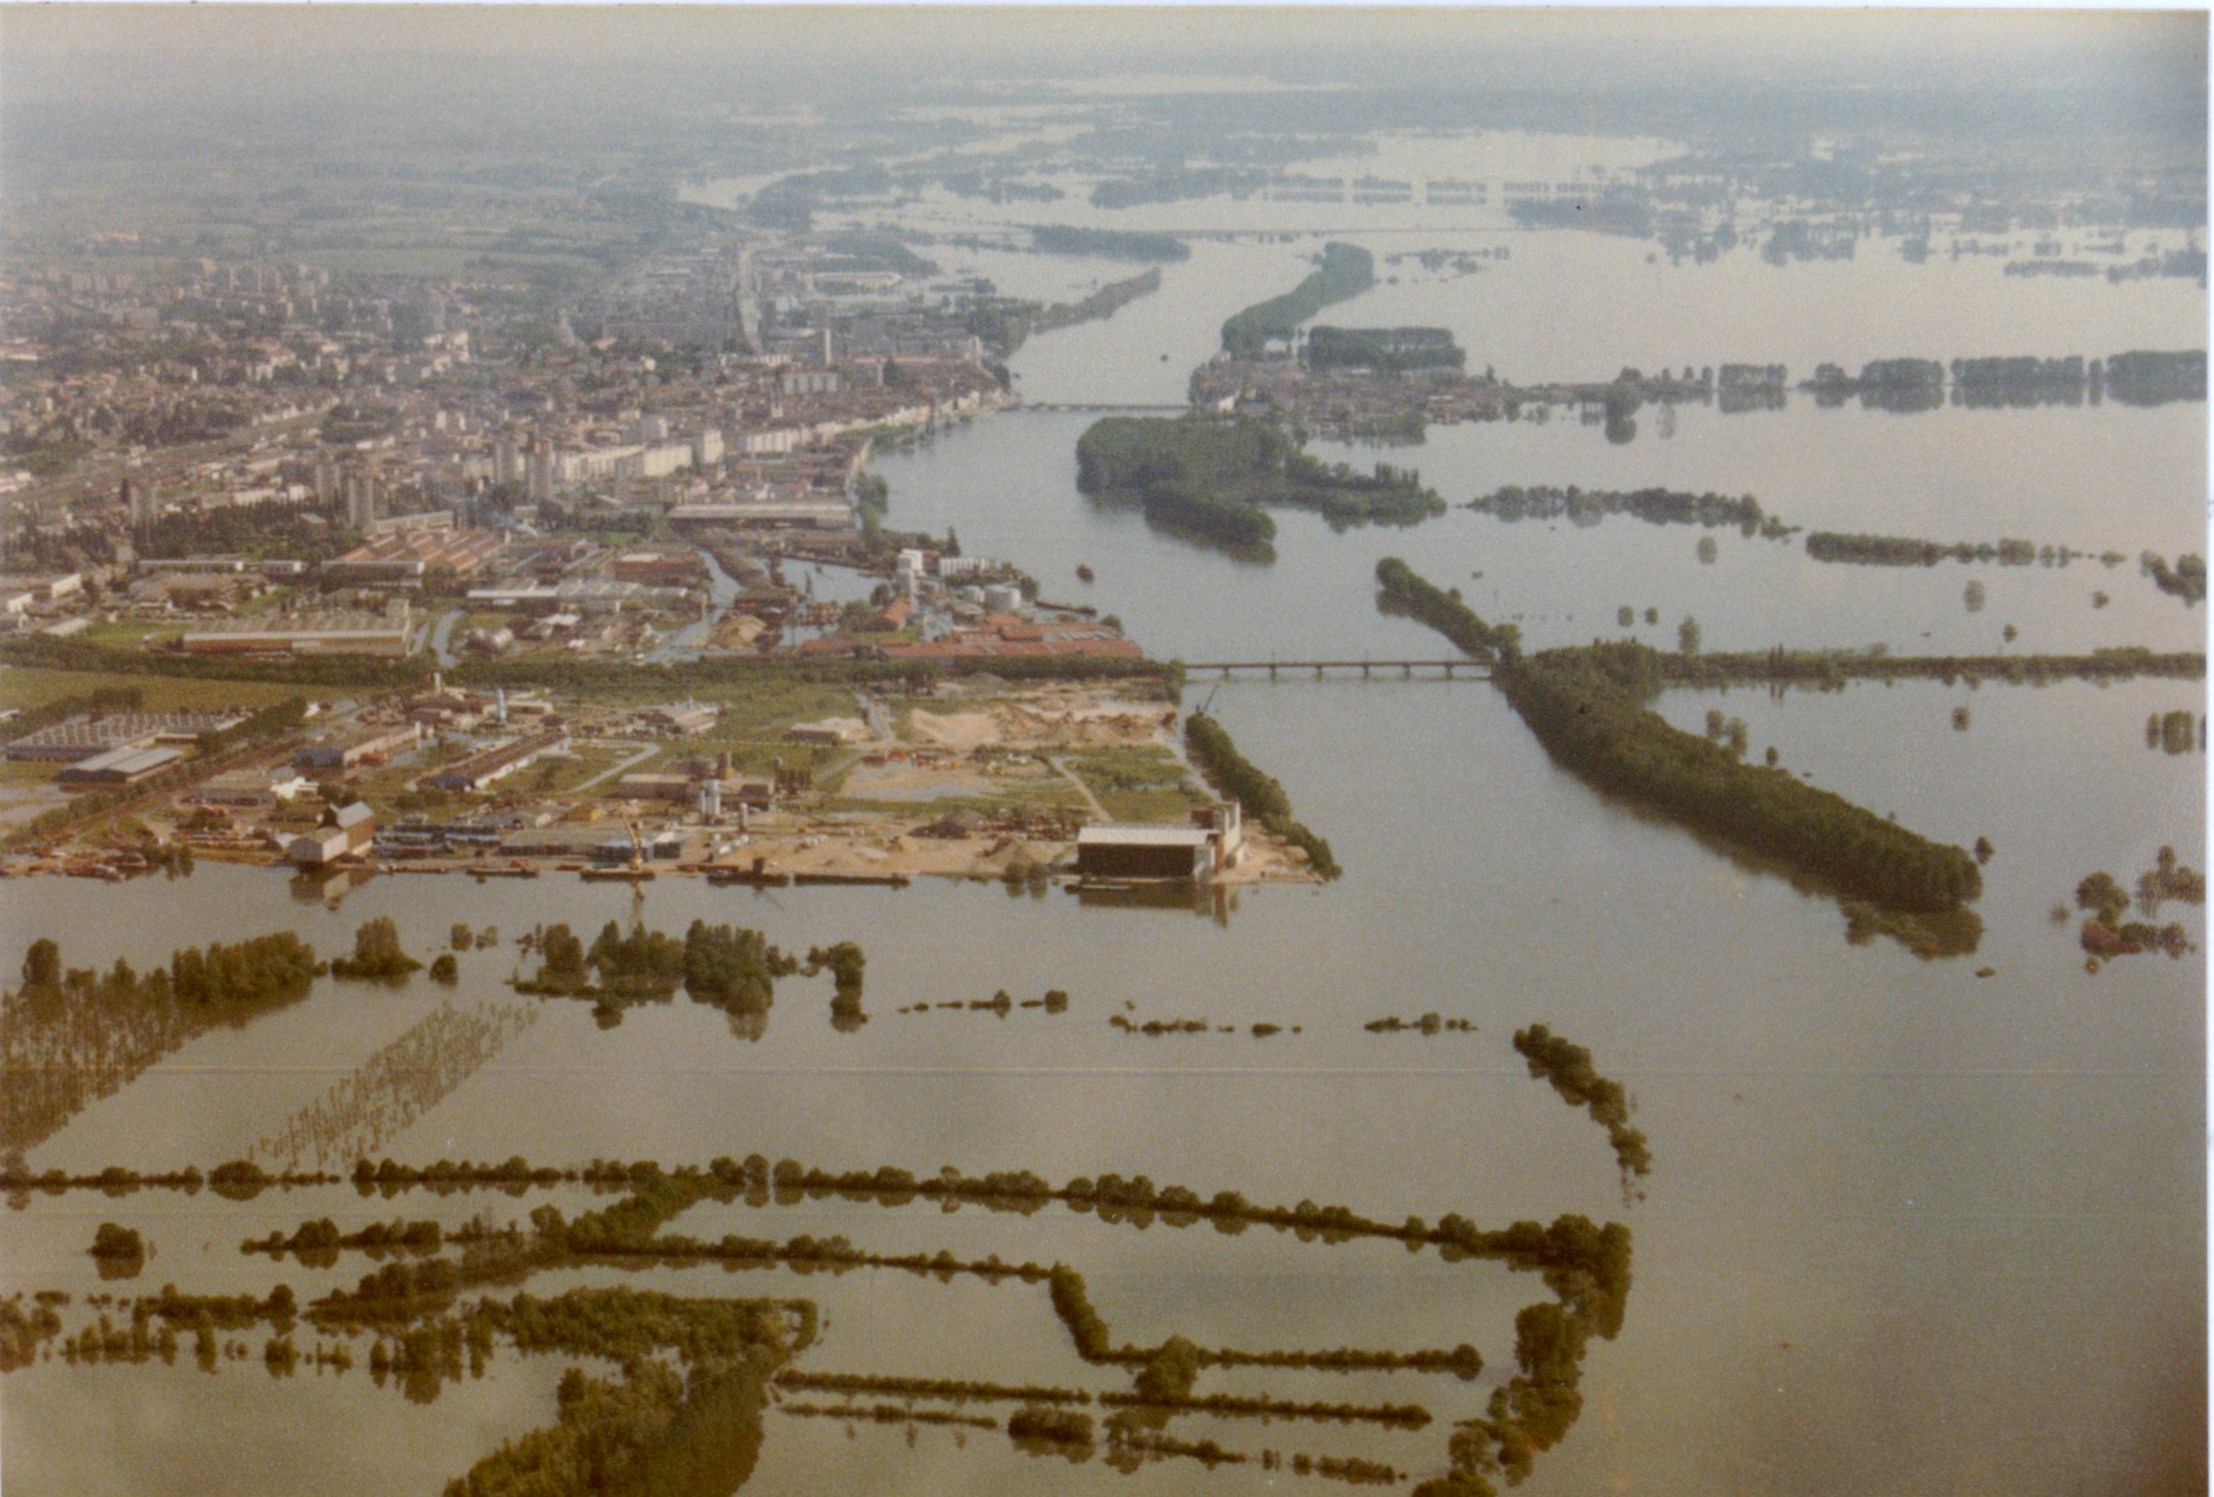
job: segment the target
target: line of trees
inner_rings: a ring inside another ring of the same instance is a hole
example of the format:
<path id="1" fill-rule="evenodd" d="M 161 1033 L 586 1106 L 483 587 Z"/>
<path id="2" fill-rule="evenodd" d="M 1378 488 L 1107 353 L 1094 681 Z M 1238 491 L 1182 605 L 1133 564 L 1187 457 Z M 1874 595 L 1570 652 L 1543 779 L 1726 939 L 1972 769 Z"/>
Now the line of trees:
<path id="1" fill-rule="evenodd" d="M 779 1373 L 774 1382 L 780 1387 L 849 1394 L 882 1393 L 955 1401 L 1015 1402 L 1089 1405 L 1093 1395 L 1086 1390 L 1038 1385 L 1010 1385 L 982 1381 L 800 1371 L 795 1369 Z"/>
<path id="2" fill-rule="evenodd" d="M 10 741 L 81 715 L 137 712 L 143 709 L 144 689 L 137 686 L 109 686 L 63 696 L 45 703 L 21 709 L 0 731 L 0 738 Z"/>
<path id="3" fill-rule="evenodd" d="M 1633 491 L 1585 490 L 1573 485 L 1565 487 L 1508 485 L 1474 499 L 1466 507 L 1511 522 L 1526 518 L 1544 520 L 1565 518 L 1578 527 L 1596 525 L 1605 517 L 1624 514 L 1654 524 L 1694 524 L 1709 528 L 1734 526 L 1749 538 L 1757 534 L 1775 540 L 1789 535 L 1796 529 L 1765 513 L 1752 494 L 1733 499 L 1710 491 L 1698 494 L 1655 487 Z"/>
<path id="4" fill-rule="evenodd" d="M 168 965 L 141 974 L 120 959 L 106 972 L 64 968 L 59 945 L 49 937 L 33 941 L 22 966 L 22 986 L 0 1000 L 0 1149 L 22 1150 L 50 1136 L 88 1103 L 113 1093 L 187 1040 L 212 1028 L 238 1025 L 303 998 L 322 970 L 311 947 L 288 931 L 244 940 L 176 950 Z"/>
<path id="5" fill-rule="evenodd" d="M 202 758 L 211 758 L 279 739 L 298 731 L 306 719 L 308 704 L 306 698 L 291 698 L 256 710 L 234 726 L 199 735 L 195 740 L 195 749 Z"/>
<path id="6" fill-rule="evenodd" d="M 1512 659 L 1520 649 L 1520 630 L 1512 624 L 1490 625 L 1464 604 L 1457 589 L 1440 589 L 1416 573 L 1400 558 L 1387 557 L 1378 561 L 1376 575 L 1381 593 L 1378 606 L 1386 613 L 1411 617 L 1436 629 L 1465 653 L 1480 660 Z"/>
<path id="7" fill-rule="evenodd" d="M 517 659 L 466 661 L 446 673 L 448 681 L 484 690 L 539 688 L 576 694 L 648 699 L 670 693 L 695 695 L 769 682 L 925 684 L 944 677 L 986 673 L 1024 680 L 1164 679 L 1171 672 L 1167 662 L 1119 656 L 984 657 L 924 662 L 859 659 L 799 661 L 764 657 L 724 657 L 644 664 L 528 655 Z M 112 649 L 83 640 L 33 634 L 0 639 L 0 663 L 95 674 L 232 681 L 373 692 L 420 690 L 429 686 L 434 666 L 428 659 L 332 655 L 269 661 Z"/>
<path id="8" fill-rule="evenodd" d="M 2105 363 L 2106 391 L 2120 403 L 2147 407 L 2178 400 L 2205 400 L 2207 388 L 2207 357 L 2205 349 L 2173 352 L 2135 350 L 2110 356 Z"/>
<path id="9" fill-rule="evenodd" d="M 2067 679 L 2112 682 L 2147 677 L 2166 679 L 2204 679 L 2206 662 L 2203 652 L 2157 653 L 2141 647 L 2116 647 L 2079 655 L 1966 656 L 1900 656 L 1862 651 L 1795 651 L 1776 646 L 1767 651 L 1653 655 L 1642 661 L 1653 671 L 1653 686 L 1719 687 L 1735 684 L 1803 685 L 1838 690 L 1851 680 L 1934 680 L 1949 685 L 1961 679 L 1972 684 L 1987 680 L 2040 686 Z"/>
<path id="10" fill-rule="evenodd" d="M 1476 1350 L 1251 1352 L 1202 1348 L 1178 1336 L 1150 1349 L 1117 1345 L 1072 1267 L 957 1260 L 948 1253 L 887 1256 L 856 1249 L 842 1239 L 796 1238 L 782 1245 L 729 1237 L 716 1244 L 660 1234 L 665 1225 L 700 1200 L 737 1186 L 814 1178 L 789 1161 L 772 1170 L 757 1156 L 742 1165 L 720 1159 L 708 1172 L 595 1164 L 594 1177 L 628 1181 L 629 1192 L 610 1206 L 567 1223 L 551 1205 L 535 1211 L 531 1238 L 467 1231 L 448 1240 L 467 1246 L 463 1258 L 388 1264 L 308 1308 L 318 1327 L 379 1330 L 371 1370 L 403 1375 L 410 1397 L 429 1398 L 467 1362 L 478 1368 L 497 1334 L 524 1351 L 606 1357 L 634 1378 L 668 1352 L 689 1367 L 691 1388 L 740 1360 L 764 1377 L 814 1337 L 810 1302 L 691 1300 L 624 1290 L 576 1290 L 549 1301 L 524 1294 L 451 1310 L 456 1294 L 476 1284 L 586 1261 L 786 1263 L 796 1268 L 892 1267 L 935 1276 L 963 1273 L 1046 1283 L 1056 1312 L 1087 1360 L 1132 1367 L 1139 1377 L 1133 1393 L 1105 1398 L 1133 1417 L 1182 1411 L 1241 1416 L 1371 1420 L 1420 1428 L 1428 1413 L 1414 1405 L 1294 1404 L 1257 1396 L 1193 1397 L 1191 1385 L 1202 1367 L 1259 1366 L 1347 1371 L 1404 1368 L 1476 1377 L 1483 1366 Z M 1414 1220 L 1383 1234 L 1440 1246 L 1449 1257 L 1501 1257 L 1542 1274 L 1559 1303 L 1532 1306 L 1516 1319 L 1519 1374 L 1494 1396 L 1488 1420 L 1472 1422 L 1498 1450 L 1487 1457 L 1513 1475 L 1564 1433 L 1581 1405 L 1574 1393 L 1587 1338 L 1617 1333 L 1629 1283 L 1629 1233 L 1569 1215 L 1546 1227 L 1528 1221 L 1491 1233 L 1450 1215 L 1433 1230 Z M 636 1450 L 661 1448 L 664 1425 L 617 1420 L 610 1461 L 594 1468 L 595 1490 L 622 1490 Z M 1195 1195 L 1110 1176 L 1068 1187 L 1107 1214 L 1105 1203 Z M 1047 1408 L 1085 1400 L 952 1382 L 891 1391 L 1025 1397 L 1026 1407 Z M 513 1470 L 536 1434 L 482 1464 L 449 1491 L 503 1491 L 491 1474 Z M 916 1182 L 897 1170 L 865 1178 L 910 1199 L 975 1181 Z M 224 1323 L 292 1318 L 288 1292 L 265 1303 L 244 1298 Z M 1331 1240 L 1334 1221 L 1361 1222 L 1349 1212 L 1303 1203 L 1288 1216 Z M 305 1223 L 284 1245 L 326 1251 L 346 1241 L 328 1222 Z M 431 1237 L 424 1225 L 396 1223 L 375 1233 L 383 1246 L 419 1246 Z M 681 1462 L 662 1466 L 651 1491 L 690 1491 Z M 590 1395 L 581 1372 L 564 1381 L 564 1408 Z M 177 1297 L 176 1313 L 198 1321 L 206 1316 Z M 1455 1470 L 1472 1442 L 1455 1436 Z"/>
<path id="11" fill-rule="evenodd" d="M 214 679 L 363 690 L 400 690 L 427 687 L 434 666 L 419 659 L 352 655 L 312 655 L 277 661 L 245 661 L 237 658 L 111 648 L 82 639 L 33 634 L 0 640 L 0 660 L 29 667 L 107 674 L 160 676 L 189 679 Z"/>
<path id="12" fill-rule="evenodd" d="M 1496 659 L 1493 679 L 1555 760 L 1602 789 L 1639 802 L 1758 854 L 1773 857 L 1888 911 L 1922 914 L 1952 913 L 1981 893 L 1980 871 L 1966 849 L 1940 845 L 1776 767 L 1746 765 L 1722 745 L 1677 729 L 1644 706 L 1667 679 L 1664 656 L 1639 642 L 1625 641 L 1521 656 L 1513 636 L 1491 629 L 1453 594 L 1441 591 L 1393 557 L 1378 564 L 1383 607 L 1411 614 L 1438 629 L 1467 653 Z"/>
<path id="13" fill-rule="evenodd" d="M 1941 845 L 1778 768 L 1744 764 L 1721 745 L 1675 728 L 1642 704 L 1662 675 L 1655 651 L 1631 642 L 1503 660 L 1493 679 L 1555 759 L 1601 788 L 1638 801 L 1757 853 L 1777 858 L 1889 910 L 1926 913 L 1950 913 L 1982 892 L 1974 857 L 1960 847 Z"/>
<path id="14" fill-rule="evenodd" d="M 1222 794 L 1239 802 L 1244 814 L 1261 824 L 1265 829 L 1303 849 L 1314 871 L 1326 880 L 1338 878 L 1342 871 L 1325 840 L 1292 817 L 1290 800 L 1281 783 L 1244 757 L 1219 721 L 1203 713 L 1193 713 L 1185 723 L 1186 746 L 1202 775 Z"/>
<path id="15" fill-rule="evenodd" d="M 1515 1050 L 1525 1058 L 1532 1077 L 1546 1080 L 1568 1104 L 1585 1107 L 1593 1119 L 1606 1129 L 1626 1184 L 1631 1175 L 1644 1176 L 1651 1170 L 1651 1153 L 1643 1133 L 1629 1125 L 1630 1103 L 1621 1084 L 1597 1073 L 1589 1049 L 1554 1034 L 1541 1022 L 1516 1031 L 1511 1039 Z"/>
<path id="16" fill-rule="evenodd" d="M 1038 226 L 1031 229 L 1033 249 L 1045 253 L 1146 261 L 1179 262 L 1189 259 L 1189 245 L 1183 240 L 1170 234 L 1062 226 Z"/>
<path id="17" fill-rule="evenodd" d="M 439 1007 L 378 1049 L 322 1094 L 255 1144 L 254 1153 L 298 1163 L 311 1157 L 317 1167 L 362 1158 L 414 1123 L 475 1074 L 539 1016 L 537 1005 L 485 1004 L 463 1011 L 444 1001 Z M 447 952 L 438 961 L 452 963 L 455 957 Z"/>
<path id="18" fill-rule="evenodd" d="M 1299 326 L 1330 305 L 1358 296 L 1374 286 L 1373 258 L 1367 250 L 1334 241 L 1325 245 L 1320 267 L 1289 292 L 1243 309 L 1225 322 L 1222 329 L 1222 347 L 1236 358 L 1259 357 L 1270 339 L 1290 340 Z"/>
<path id="19" fill-rule="evenodd" d="M 588 948 L 564 922 L 547 928 L 536 936 L 542 964 L 536 973 L 515 983 L 517 991 L 544 996 L 583 997 L 617 1007 L 634 1001 L 668 1001 L 681 985 L 691 999 L 732 1013 L 758 1017 L 769 1012 L 776 981 L 801 969 L 799 961 L 771 944 L 759 930 L 694 920 L 681 939 L 636 923 L 627 932 L 611 919 Z M 816 954 L 837 973 L 852 972 L 856 998 L 862 957 L 859 946 L 846 942 Z"/>
<path id="20" fill-rule="evenodd" d="M 1932 566 L 1942 560 L 2028 567 L 2043 557 L 2050 563 L 2057 558 L 2082 558 L 2089 553 L 2048 546 L 2041 549 L 2031 541 L 2005 538 L 1996 544 L 1960 542 L 1949 544 L 1908 537 L 1816 531 L 1807 536 L 1804 545 L 1810 559 L 1822 562 L 1888 566 Z"/>
<path id="21" fill-rule="evenodd" d="M 1109 319 L 1124 305 L 1158 291 L 1161 282 L 1160 271 L 1156 266 L 1124 280 L 1112 282 L 1073 303 L 1058 303 L 1042 308 L 1028 319 L 1028 332 L 1042 334 L 1091 321 Z"/>
<path id="22" fill-rule="evenodd" d="M 1467 358 L 1448 329 L 1430 327 L 1346 328 L 1318 325 L 1310 329 L 1303 355 L 1309 368 L 1317 370 L 1355 368 L 1388 374 L 1433 370 L 1461 370 Z"/>

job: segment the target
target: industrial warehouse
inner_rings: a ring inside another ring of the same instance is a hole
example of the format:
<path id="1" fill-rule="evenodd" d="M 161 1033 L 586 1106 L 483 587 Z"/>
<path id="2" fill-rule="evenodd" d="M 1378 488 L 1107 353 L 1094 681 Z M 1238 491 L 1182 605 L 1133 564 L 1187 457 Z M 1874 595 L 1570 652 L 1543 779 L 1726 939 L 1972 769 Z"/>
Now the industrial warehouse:
<path id="1" fill-rule="evenodd" d="M 1087 884 L 1152 881 L 1211 882 L 1237 865 L 1244 843 L 1240 807 L 1233 801 L 1193 810 L 1188 824 L 1092 824 L 1079 829 L 1076 845 L 1076 873 Z"/>

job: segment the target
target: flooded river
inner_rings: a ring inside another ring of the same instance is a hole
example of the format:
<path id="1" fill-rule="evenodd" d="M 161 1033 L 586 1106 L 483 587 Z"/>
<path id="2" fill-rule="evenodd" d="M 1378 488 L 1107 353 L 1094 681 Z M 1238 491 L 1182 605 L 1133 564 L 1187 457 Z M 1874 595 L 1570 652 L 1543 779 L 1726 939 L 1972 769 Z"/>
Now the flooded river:
<path id="1" fill-rule="evenodd" d="M 1992 841 L 1975 956 L 1923 962 L 1889 941 L 1848 945 L 1837 905 L 1601 796 L 1556 767 L 1488 684 L 1382 680 L 1191 685 L 1337 851 L 1342 882 L 1242 891 L 1212 909 L 1107 908 L 977 884 L 741 891 L 667 878 L 649 887 L 381 877 L 330 906 L 293 899 L 282 874 L 210 865 L 176 883 L 16 882 L 0 905 L 0 965 L 52 934 L 71 963 L 154 962 L 175 945 L 289 927 L 329 954 L 377 914 L 428 951 L 450 924 L 739 921 L 791 949 L 852 938 L 867 948 L 866 1027 L 832 1030 L 829 979 L 788 979 L 757 1038 L 682 998 L 599 1028 L 585 1005 L 560 1003 L 383 1150 L 399 1160 L 786 1157 L 832 1169 L 1115 1171 L 1271 1203 L 1340 1202 L 1384 1220 L 1458 1212 L 1486 1225 L 1575 1211 L 1632 1227 L 1636 1275 L 1623 1332 L 1585 1360 L 1583 1417 L 1524 1488 L 1540 1493 L 2184 1490 L 2205 1480 L 2204 957 L 2130 956 L 2093 975 L 2055 906 L 2095 869 L 2132 883 L 2164 843 L 2204 867 L 2204 758 L 2147 749 L 2147 715 L 2205 705 L 2202 682 L 1856 686 L 1839 694 L 1669 693 L 1660 710 L 1687 728 L 1718 706 L 1794 770 L 1944 842 Z M 1390 460 L 1411 462 L 1455 506 L 1504 482 L 1716 488 L 1802 525 L 1981 541 L 2008 535 L 2126 554 L 2125 566 L 1869 568 L 1813 564 L 1796 545 L 1617 518 L 1589 530 L 1456 511 L 1415 529 L 1334 532 L 1312 516 L 1283 514 L 1273 566 L 1208 553 L 1076 493 L 1073 448 L 1089 414 L 1009 413 L 881 461 L 895 527 L 945 532 L 1115 615 L 1155 654 L 1189 659 L 1443 656 L 1438 635 L 1373 607 L 1373 564 L 1394 553 L 1541 645 L 1613 635 L 1620 605 L 1664 648 L 1694 615 L 1710 649 L 1883 644 L 1895 652 L 2018 650 L 2199 646 L 2204 618 L 2138 575 L 2137 552 L 2202 550 L 2206 407 L 1885 414 L 1794 400 L 1785 412 L 1727 417 L 1699 407 L 1623 446 L 1571 421 L 1444 428 Z M 1199 1389 L 1430 1405 L 1427 1432 L 1179 1423 L 1182 1437 L 1371 1456 L 1422 1477 L 1443 1469 L 1446 1434 L 1511 1370 L 1514 1311 L 1543 1292 L 1525 1276 L 1378 1243 L 1109 1224 L 1056 1206 L 1030 1217 L 829 1202 L 695 1207 L 695 1235 L 842 1233 L 864 1247 L 1074 1263 L 1118 1337 L 1260 1348 L 1480 1346 L 1490 1368 L 1474 1387 L 1418 1374 L 1210 1374 Z M 1486 274 L 1375 291 L 1339 319 L 1441 322 L 1513 378 L 1609 377 L 1621 364 L 1876 358 L 2197 346 L 2206 303 L 2195 285 L 2005 282 L 1995 265 L 1905 267 L 1873 247 L 1849 265 L 1669 267 L 1627 241 L 1482 231 L 1515 253 Z M 266 1491 L 435 1493 L 478 1452 L 551 1417 L 551 1374 L 511 1354 L 426 1407 L 367 1380 L 44 1364 L 2 1386 L 9 1493 Z M 33 1168 L 164 1167 L 236 1157 L 437 1004 L 421 980 L 397 992 L 328 982 L 290 1010 L 196 1040 L 31 1153 Z M 833 1277 L 699 1268 L 621 1277 L 683 1291 L 813 1295 L 828 1316 L 814 1368 L 1095 1385 L 1037 1287 L 862 1272 Z M 1174 402 L 1228 313 L 1297 279 L 1317 241 L 1204 243 L 1113 319 L 1036 339 L 1012 365 L 1032 402 Z M 157 1247 L 145 1281 L 223 1290 L 268 1280 L 236 1240 L 325 1213 L 348 1225 L 432 1208 L 327 1189 L 230 1206 L 205 1197 L 43 1198 L 0 1219 L 4 1288 L 97 1288 L 83 1249 L 95 1222 L 126 1210 Z M 1003 1439 L 775 1416 L 747 1492 L 888 1491 L 1128 1490 L 1106 1463 L 1038 1462 Z M 1576 1039 L 1631 1090 L 1657 1163 L 1627 1201 L 1600 1131 L 1525 1072 L 1507 1037 L 1534 1020 Z M 1259 1491 L 1279 1474 L 1181 1461 L 1145 1468 L 1147 1490 Z M 455 1003 L 494 1002 L 519 957 L 511 945 L 463 956 Z M 1033 995 L 1067 989 L 1069 1011 L 895 1013 L 915 1001 Z M 1431 1012 L 1474 1020 L 1475 1034 L 1366 1034 L 1366 1020 Z M 1145 1037 L 1109 1027 L 1112 1017 L 1207 1020 L 1216 1032 Z M 363 1270 L 284 1270 L 304 1298 Z M 329 1460 L 332 1424 L 366 1454 Z"/>

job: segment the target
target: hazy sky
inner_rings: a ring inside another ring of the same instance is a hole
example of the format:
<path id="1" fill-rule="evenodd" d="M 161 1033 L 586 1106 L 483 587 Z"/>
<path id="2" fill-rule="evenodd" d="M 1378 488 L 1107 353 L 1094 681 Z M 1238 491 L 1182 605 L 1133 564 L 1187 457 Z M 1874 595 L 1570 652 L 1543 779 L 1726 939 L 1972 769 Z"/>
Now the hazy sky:
<path id="1" fill-rule="evenodd" d="M 1684 55 L 1827 70 L 1874 67 L 2019 67 L 2110 52 L 2169 62 L 2205 52 L 2206 16 L 2193 11 L 1536 9 L 1453 6 L 1425 8 L 1185 8 L 766 6 L 95 5 L 0 6 L 0 55 L 20 65 L 90 55 L 166 59 L 215 67 L 246 60 L 407 54 L 624 61 L 733 49 L 805 58 L 881 49 L 888 41 L 986 65 L 1043 54 L 1145 56 L 1220 67 L 1247 59 L 1262 71 L 1274 55 L 1390 54 L 1568 48 L 1664 66 Z"/>
<path id="2" fill-rule="evenodd" d="M 2077 141 L 2148 137 L 2204 149 L 2208 19 L 2202 11 L 1404 7 L 1233 7 L 596 5 L 0 5 L 0 137 L 12 132 L 17 150 L 94 151 L 96 130 L 146 141 L 151 120 L 251 122 L 266 136 L 305 141 L 299 123 L 312 119 L 325 138 L 555 116 L 578 128 L 664 110 L 804 104 L 829 112 L 972 96 L 969 86 L 1176 74 L 1398 91 L 1410 103 L 1453 95 L 1461 118 L 1515 96 L 1591 108 L 1610 96 L 1643 99 L 1614 118 L 1674 132 L 1686 118 L 1787 120 L 1814 133 L 1886 117 L 1898 98 L 1897 123 L 1941 134 L 2005 133 L 2029 143 L 2054 130 Z"/>

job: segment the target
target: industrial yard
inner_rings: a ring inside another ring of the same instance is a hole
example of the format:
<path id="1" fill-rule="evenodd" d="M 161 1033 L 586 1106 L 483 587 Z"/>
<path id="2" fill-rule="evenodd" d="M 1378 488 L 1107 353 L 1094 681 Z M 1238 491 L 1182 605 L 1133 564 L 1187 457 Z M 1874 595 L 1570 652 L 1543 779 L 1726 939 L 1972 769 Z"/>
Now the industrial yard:
<path id="1" fill-rule="evenodd" d="M 119 877 L 148 867 L 145 845 L 189 848 L 193 857 L 291 867 L 317 887 L 338 890 L 374 873 L 439 872 L 508 877 L 568 874 L 621 879 L 698 876 L 771 885 L 799 881 L 898 883 L 925 875 L 1031 882 L 1242 882 L 1314 878 L 1303 853 L 1257 831 L 1218 826 L 1224 812 L 1179 748 L 1180 711 L 1150 682 L 1013 684 L 987 674 L 885 696 L 870 688 L 789 683 L 672 701 L 590 701 L 543 692 L 478 692 L 437 679 L 426 692 L 320 702 L 293 735 L 217 760 L 207 734 L 248 721 L 244 715 L 86 711 L 42 731 L 40 740 L 129 747 L 164 729 L 160 762 L 114 785 L 138 792 L 19 846 L 7 873 Z M 51 789 L 9 786 L 17 812 L 62 804 Z M 1181 848 L 1169 861 L 1116 851 L 1166 840 Z"/>

